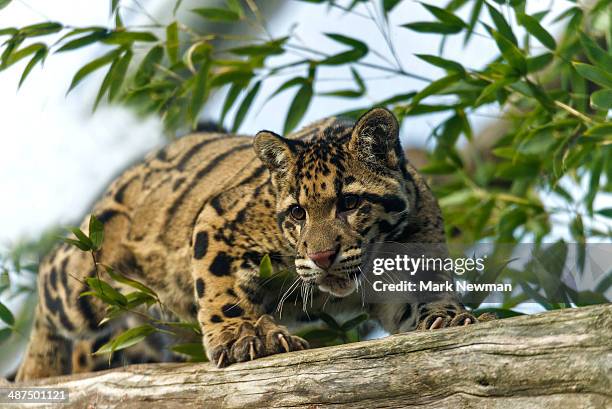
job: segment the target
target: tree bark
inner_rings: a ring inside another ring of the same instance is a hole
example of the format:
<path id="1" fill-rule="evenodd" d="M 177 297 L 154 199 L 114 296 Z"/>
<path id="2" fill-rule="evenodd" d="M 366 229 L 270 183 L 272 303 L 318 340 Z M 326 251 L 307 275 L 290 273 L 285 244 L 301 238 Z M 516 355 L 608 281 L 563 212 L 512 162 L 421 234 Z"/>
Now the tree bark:
<path id="1" fill-rule="evenodd" d="M 612 304 L 561 310 L 462 327 L 396 335 L 382 339 L 274 356 L 221 369 L 214 368 L 211 364 L 166 364 L 138 365 L 102 372 L 46 379 L 17 386 L 43 386 L 68 388 L 71 402 L 63 408 L 142 408 L 148 406 L 158 408 L 343 408 L 406 408 L 410 407 L 439 408 L 612 408 Z"/>

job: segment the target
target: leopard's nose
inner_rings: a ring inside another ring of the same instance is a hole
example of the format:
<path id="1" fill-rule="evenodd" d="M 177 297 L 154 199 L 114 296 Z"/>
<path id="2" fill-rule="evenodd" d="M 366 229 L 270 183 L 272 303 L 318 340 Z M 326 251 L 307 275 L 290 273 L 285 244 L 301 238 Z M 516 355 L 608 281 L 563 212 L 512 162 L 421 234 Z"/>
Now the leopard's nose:
<path id="1" fill-rule="evenodd" d="M 323 269 L 328 269 L 332 264 L 337 254 L 337 250 L 327 250 L 324 251 L 308 254 L 308 257 L 319 267 Z"/>

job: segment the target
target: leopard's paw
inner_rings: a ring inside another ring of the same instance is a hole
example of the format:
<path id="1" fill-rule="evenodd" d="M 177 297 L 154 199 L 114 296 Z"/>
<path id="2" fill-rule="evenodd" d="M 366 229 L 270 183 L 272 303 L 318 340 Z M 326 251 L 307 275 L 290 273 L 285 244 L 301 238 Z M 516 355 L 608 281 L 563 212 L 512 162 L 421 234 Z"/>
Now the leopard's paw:
<path id="1" fill-rule="evenodd" d="M 209 359 L 219 367 L 224 367 L 233 363 L 249 361 L 265 356 L 285 352 L 308 349 L 308 342 L 299 337 L 291 335 L 285 327 L 276 324 L 271 316 L 265 314 L 254 323 L 244 320 L 233 327 L 228 327 L 217 335 L 211 337 L 207 344 Z"/>
<path id="2" fill-rule="evenodd" d="M 468 311 L 461 311 L 457 313 L 452 311 L 438 310 L 433 310 L 426 315 L 419 323 L 417 326 L 417 330 L 429 330 L 448 327 L 465 326 L 496 319 L 495 314 L 489 313 L 481 314 L 478 318 Z"/>

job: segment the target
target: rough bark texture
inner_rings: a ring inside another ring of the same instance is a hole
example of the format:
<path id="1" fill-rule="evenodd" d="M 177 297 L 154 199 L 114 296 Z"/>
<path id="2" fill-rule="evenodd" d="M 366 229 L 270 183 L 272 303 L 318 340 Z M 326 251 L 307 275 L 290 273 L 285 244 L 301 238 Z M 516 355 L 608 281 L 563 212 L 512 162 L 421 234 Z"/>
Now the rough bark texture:
<path id="1" fill-rule="evenodd" d="M 218 370 L 209 364 L 165 364 L 132 366 L 117 370 L 43 380 L 27 384 L 69 388 L 71 403 L 64 408 L 148 407 L 163 408 L 275 408 L 280 407 L 329 408 L 406 408 L 415 406 L 429 408 L 612 408 L 612 304 L 583 308 L 562 310 L 457 328 L 403 334 L 376 340 L 275 356 Z"/>

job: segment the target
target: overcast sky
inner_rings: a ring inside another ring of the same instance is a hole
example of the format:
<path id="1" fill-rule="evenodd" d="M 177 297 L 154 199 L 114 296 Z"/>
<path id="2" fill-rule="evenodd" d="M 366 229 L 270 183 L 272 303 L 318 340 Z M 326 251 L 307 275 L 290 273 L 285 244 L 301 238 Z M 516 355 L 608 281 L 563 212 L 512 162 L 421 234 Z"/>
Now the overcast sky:
<path id="1" fill-rule="evenodd" d="M 16 86 L 26 61 L 0 73 L 0 129 L 2 136 L 0 143 L 0 244 L 6 244 L 24 235 L 35 235 L 50 226 L 74 222 L 75 217 L 84 214 L 91 202 L 116 173 L 132 161 L 164 141 L 158 119 L 137 119 L 128 109 L 118 106 L 104 107 L 92 116 L 91 105 L 105 70 L 93 75 L 69 95 L 64 96 L 72 75 L 101 50 L 94 46 L 81 51 L 49 56 L 43 70 L 37 67 L 18 92 Z M 343 48 L 324 36 L 323 32 L 335 32 L 353 35 L 368 42 L 371 48 L 388 54 L 382 37 L 373 24 L 362 17 L 349 15 L 335 9 L 326 15 L 324 7 L 296 1 L 291 3 L 268 25 L 273 35 L 283 36 L 293 24 L 297 24 L 297 33 L 305 44 L 332 51 Z M 77 26 L 108 25 L 108 1 L 56 0 L 16 0 L 0 12 L 0 27 L 25 25 L 50 19 Z M 392 36 L 406 70 L 431 78 L 439 77 L 443 72 L 413 57 L 415 53 L 437 53 L 437 36 L 417 34 L 397 26 L 410 21 L 431 20 L 431 16 L 416 2 L 405 1 L 391 15 Z M 362 76 L 377 78 L 366 98 L 349 103 L 332 98 L 317 98 L 309 109 L 301 125 L 352 107 L 362 107 L 373 101 L 423 87 L 423 82 L 407 79 L 391 81 L 380 71 L 359 68 Z M 263 100 L 289 76 L 265 83 L 252 112 L 244 123 L 241 132 L 252 134 L 263 128 L 280 131 L 295 89 L 275 98 L 260 110 Z M 456 59 L 473 69 L 483 65 L 498 52 L 490 39 L 475 37 L 467 49 L 461 48 L 462 37 L 450 37 L 445 49 L 447 58 Z M 405 145 L 423 145 L 431 127 L 447 114 L 412 118 L 403 125 L 402 138 Z M 331 68 L 319 73 L 319 91 L 350 87 L 350 77 L 347 71 Z M 491 121 L 486 115 L 497 115 L 494 107 L 471 119 L 477 131 Z M 147 20 L 135 20 L 127 0 L 124 16 L 127 23 L 142 24 Z M 219 103 L 213 103 L 203 115 L 216 119 L 220 110 Z M 152 13 L 158 12 L 159 1 L 144 2 Z M 557 10 L 566 9 L 567 1 L 553 1 L 551 6 Z M 547 7 L 548 1 L 527 3 Z M 162 22 L 168 22 L 170 17 L 159 16 Z"/>

